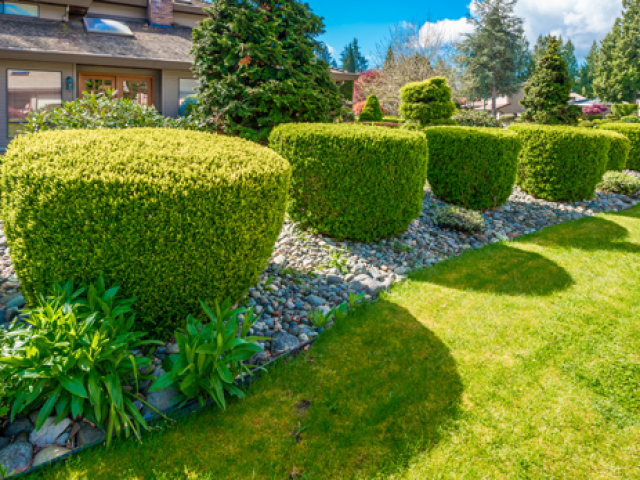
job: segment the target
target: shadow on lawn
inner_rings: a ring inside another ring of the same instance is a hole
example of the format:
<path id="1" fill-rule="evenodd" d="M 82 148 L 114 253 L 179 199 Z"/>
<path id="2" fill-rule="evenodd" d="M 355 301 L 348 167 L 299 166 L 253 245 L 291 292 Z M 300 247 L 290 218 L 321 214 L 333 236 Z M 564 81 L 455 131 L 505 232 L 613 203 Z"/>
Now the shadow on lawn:
<path id="1" fill-rule="evenodd" d="M 119 441 L 111 450 L 99 449 L 83 454 L 67 466 L 59 467 L 39 478 L 74 479 L 89 478 L 93 480 L 119 478 L 167 480 L 193 478 L 198 480 L 247 479 L 288 479 L 293 471 L 301 472 L 296 478 L 317 479 L 367 478 L 404 470 L 416 455 L 431 450 L 442 438 L 445 425 L 459 412 L 463 388 L 456 363 L 448 347 L 405 309 L 383 298 L 373 305 L 365 305 L 320 337 L 309 350 L 293 360 L 284 361 L 251 387 L 245 400 L 233 402 L 225 412 L 210 408 L 178 422 L 176 426 L 163 432 L 146 436 L 142 446 L 131 441 Z"/>
<path id="2" fill-rule="evenodd" d="M 441 272 L 439 267 L 421 272 L 412 277 L 414 280 L 427 282 L 450 288 L 516 296 L 522 295 L 533 296 L 544 296 L 568 288 L 574 283 L 572 278 L 566 270 L 554 262 L 537 253 L 519 249 L 503 244 L 476 252 L 472 255 L 465 255 L 463 263 L 459 268 L 446 267 L 445 271 Z M 448 262 L 456 262 L 461 260 L 457 258 Z"/>
<path id="3" fill-rule="evenodd" d="M 549 247 L 574 248 L 589 251 L 603 250 L 633 253 L 640 253 L 640 245 L 624 241 L 629 235 L 628 229 L 616 223 L 601 217 L 591 217 L 575 224 L 571 230 L 563 229 L 546 231 L 540 235 L 524 241 L 528 243 Z M 635 215 L 627 215 L 631 217 L 638 217 Z"/>

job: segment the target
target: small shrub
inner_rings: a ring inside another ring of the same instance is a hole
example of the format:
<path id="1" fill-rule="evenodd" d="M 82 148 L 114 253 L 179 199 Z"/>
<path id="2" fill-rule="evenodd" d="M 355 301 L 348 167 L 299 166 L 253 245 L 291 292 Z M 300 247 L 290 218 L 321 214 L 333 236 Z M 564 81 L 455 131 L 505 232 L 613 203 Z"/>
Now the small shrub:
<path id="1" fill-rule="evenodd" d="M 632 170 L 640 170 L 640 125 L 626 123 L 608 123 L 599 125 L 598 129 L 614 131 L 622 134 L 630 140 L 631 144 L 631 149 L 629 153 L 626 165 L 626 168 Z"/>
<path id="2" fill-rule="evenodd" d="M 469 209 L 485 209 L 497 206 L 507 201 L 512 192 L 518 163 L 518 154 L 521 148 L 520 141 L 515 133 L 499 129 L 481 129 L 469 127 L 435 127 L 425 129 L 429 148 L 429 158 L 427 171 L 428 181 L 435 195 L 447 202 Z"/>
<path id="3" fill-rule="evenodd" d="M 290 161 L 292 168 L 291 197 L 288 209 L 291 218 L 313 229 L 336 237 L 368 241 L 392 235 L 405 230 L 413 219 L 420 215 L 427 165 L 427 141 L 423 134 L 387 128 L 372 128 L 359 125 L 308 124 L 304 125 L 284 125 L 275 129 L 270 138 L 270 147 Z"/>
<path id="4" fill-rule="evenodd" d="M 640 123 L 640 117 L 639 117 L 636 115 L 631 115 L 623 117 L 620 120 L 621 123 Z"/>
<path id="5" fill-rule="evenodd" d="M 619 120 L 619 117 L 617 115 L 613 114 L 607 114 L 606 116 L 605 114 L 605 119 L 614 121 Z"/>
<path id="6" fill-rule="evenodd" d="M 102 277 L 95 284 L 75 290 L 69 281 L 65 286 L 55 285 L 50 298 L 40 297 L 38 307 L 31 312 L 25 328 L 15 328 L 9 333 L 1 332 L 0 337 L 3 347 L 0 358 L 0 382 L 10 381 L 15 389 L 9 401 L 12 405 L 11 417 L 40 408 L 35 427 L 39 430 L 50 415 L 55 415 L 57 424 L 70 415 L 74 417 L 85 417 L 107 430 L 107 446 L 111 445 L 112 433 L 120 434 L 122 425 L 127 435 L 132 431 L 139 438 L 142 429 L 148 429 L 146 422 L 133 403 L 138 400 L 157 411 L 138 396 L 139 380 L 148 378 L 140 375 L 140 371 L 152 363 L 147 357 L 134 357 L 129 350 L 163 342 L 143 340 L 145 333 L 133 331 L 136 316 L 130 311 L 134 299 L 116 300 L 118 287 L 106 288 Z"/>
<path id="7" fill-rule="evenodd" d="M 361 113 L 358 118 L 358 122 L 377 122 L 382 121 L 383 117 L 383 113 L 379 101 L 375 95 L 369 95 L 366 101 Z"/>
<path id="8" fill-rule="evenodd" d="M 627 163 L 630 150 L 631 150 L 631 142 L 626 136 L 615 131 L 601 129 L 597 131 L 601 134 L 606 134 L 610 140 L 610 146 L 608 154 L 607 171 L 621 171 L 626 168 Z"/>
<path id="9" fill-rule="evenodd" d="M 282 225 L 289 187 L 290 167 L 287 161 L 267 148 L 242 139 L 198 132 L 141 128 L 117 130 L 53 131 L 27 135 L 14 139 L 3 158 L 0 174 L 5 229 L 16 271 L 28 301 L 33 302 L 46 286 L 61 279 L 72 278 L 86 282 L 100 274 L 119 283 L 125 296 L 136 298 L 141 330 L 154 331 L 160 337 L 172 335 L 178 322 L 199 307 L 198 298 L 211 302 L 230 297 L 234 302 L 254 283 L 266 265 Z"/>
<path id="10" fill-rule="evenodd" d="M 598 191 L 609 194 L 613 194 L 634 195 L 640 192 L 640 179 L 634 176 L 625 174 L 620 172 L 611 171 L 606 173 L 605 174 L 603 180 L 597 186 Z"/>
<path id="11" fill-rule="evenodd" d="M 620 118 L 628 116 L 634 114 L 637 116 L 638 110 L 638 104 L 616 104 L 611 106 L 611 112 L 615 117 Z"/>
<path id="12" fill-rule="evenodd" d="M 479 127 L 500 128 L 503 126 L 501 121 L 499 120 L 489 112 L 465 110 L 460 110 L 451 118 L 459 125 L 465 127 Z"/>
<path id="13" fill-rule="evenodd" d="M 192 130 L 205 130 L 205 125 L 193 116 L 189 115 L 177 119 L 163 116 L 152 106 L 142 105 L 129 99 L 122 99 L 113 97 L 114 92 L 110 91 L 105 94 L 85 94 L 80 98 L 48 111 L 34 112 L 27 116 L 27 124 L 22 128 L 21 133 L 30 133 L 49 130 L 91 129 L 107 128 L 115 129 L 149 127 L 162 128 L 174 128 Z"/>
<path id="14" fill-rule="evenodd" d="M 170 355 L 162 364 L 166 373 L 155 381 L 149 391 L 157 391 L 171 386 L 179 392 L 176 402 L 185 401 L 197 398 L 202 407 L 210 397 L 222 410 L 226 408 L 225 392 L 243 399 L 245 393 L 233 382 L 242 374 L 251 374 L 249 367 L 243 363 L 263 349 L 255 343 L 262 337 L 248 337 L 249 330 L 257 319 L 254 315 L 253 308 L 230 310 L 230 300 L 226 300 L 221 307 L 216 303 L 215 313 L 203 302 L 202 306 L 209 320 L 206 325 L 189 314 L 186 323 L 186 328 L 178 330 L 175 335 L 180 353 Z M 245 312 L 244 320 L 241 327 L 237 316 Z"/>
<path id="15" fill-rule="evenodd" d="M 387 116 L 383 117 L 382 121 L 388 123 L 398 123 L 398 124 L 402 123 L 402 120 L 397 117 L 390 116 Z"/>
<path id="16" fill-rule="evenodd" d="M 353 112 L 356 116 L 360 116 L 366 103 L 367 102 L 363 100 L 363 101 L 356 102 L 352 107 Z M 385 108 L 381 105 L 380 106 L 381 109 L 384 115 L 385 112 Z"/>
<path id="17" fill-rule="evenodd" d="M 576 201 L 592 197 L 595 192 L 595 187 L 601 180 L 607 166 L 610 142 L 609 137 L 600 135 L 598 131 L 580 128 L 526 124 L 518 124 L 508 127 L 520 136 L 523 147 L 520 153 L 518 173 L 516 179 L 517 184 L 524 190 L 535 197 L 552 201 Z"/>
<path id="18" fill-rule="evenodd" d="M 595 124 L 593 122 L 589 121 L 583 121 L 579 123 L 579 126 L 582 127 L 586 128 L 590 128 L 594 127 Z"/>
<path id="19" fill-rule="evenodd" d="M 451 118 L 456 110 L 455 105 L 452 100 L 452 92 L 451 87 L 447 85 L 445 77 L 434 77 L 426 81 L 410 83 L 402 87 L 400 94 L 401 99 L 401 103 L 399 111 L 400 115 L 405 121 L 417 124 L 421 126 L 450 125 L 456 125 Z"/>
<path id="20" fill-rule="evenodd" d="M 435 208 L 432 213 L 432 218 L 435 224 L 442 228 L 448 228 L 468 233 L 479 233 L 483 231 L 485 225 L 484 220 L 481 214 L 475 211 L 469 210 L 454 206 L 447 205 Z"/>
<path id="21" fill-rule="evenodd" d="M 355 114 L 351 108 L 347 106 L 343 106 L 341 109 L 341 121 L 344 122 L 355 122 L 356 118 Z"/>
<path id="22" fill-rule="evenodd" d="M 603 118 L 602 114 L 591 114 L 589 115 L 585 115 L 582 117 L 586 120 L 602 120 Z"/>

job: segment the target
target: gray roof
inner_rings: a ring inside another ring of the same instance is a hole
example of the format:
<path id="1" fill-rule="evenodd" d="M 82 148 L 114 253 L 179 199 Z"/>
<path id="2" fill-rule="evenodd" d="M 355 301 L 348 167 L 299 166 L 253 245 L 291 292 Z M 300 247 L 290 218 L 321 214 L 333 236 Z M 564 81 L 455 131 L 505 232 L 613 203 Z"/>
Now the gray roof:
<path id="1" fill-rule="evenodd" d="M 192 30 L 186 27 L 163 28 L 150 26 L 146 22 L 126 21 L 135 37 L 124 37 L 90 34 L 86 33 L 81 17 L 72 17 L 68 23 L 29 19 L 0 19 L 0 58 L 32 59 L 37 60 L 85 62 L 95 64 L 121 66 L 144 66 L 156 68 L 169 68 L 188 69 L 191 63 L 189 58 Z"/>

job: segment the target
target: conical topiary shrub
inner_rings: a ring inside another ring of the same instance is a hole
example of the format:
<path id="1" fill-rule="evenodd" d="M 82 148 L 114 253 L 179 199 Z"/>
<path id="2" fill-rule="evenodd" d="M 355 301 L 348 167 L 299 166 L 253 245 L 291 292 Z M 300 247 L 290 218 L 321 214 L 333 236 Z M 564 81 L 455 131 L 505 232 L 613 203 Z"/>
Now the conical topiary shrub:
<path id="1" fill-rule="evenodd" d="M 358 118 L 359 122 L 377 122 L 382 121 L 383 117 L 383 113 L 379 102 L 376 96 L 372 94 L 373 95 L 369 95 L 363 108 L 362 112 Z"/>
<path id="2" fill-rule="evenodd" d="M 569 75 L 567 62 L 562 58 L 560 50 L 560 41 L 550 35 L 546 51 L 539 60 L 531 77 L 524 88 L 524 97 L 520 102 L 526 109 L 522 116 L 524 122 L 533 122 L 543 124 L 576 124 L 578 119 L 583 115 L 580 107 L 569 105 L 571 88 L 573 83 Z"/>
<path id="3" fill-rule="evenodd" d="M 456 111 L 456 107 L 452 100 L 452 91 L 450 86 L 448 86 L 444 77 L 434 77 L 430 79 L 422 82 L 409 83 L 402 88 L 400 93 L 401 101 L 399 112 L 402 118 L 411 125 L 427 126 L 442 125 L 453 125 L 457 124 L 451 118 Z"/>

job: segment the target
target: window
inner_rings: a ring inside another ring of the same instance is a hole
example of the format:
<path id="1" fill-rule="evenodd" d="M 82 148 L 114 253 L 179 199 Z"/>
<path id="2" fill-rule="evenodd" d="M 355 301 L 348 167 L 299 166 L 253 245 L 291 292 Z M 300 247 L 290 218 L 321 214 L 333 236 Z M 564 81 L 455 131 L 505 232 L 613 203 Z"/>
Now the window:
<path id="1" fill-rule="evenodd" d="M 133 34 L 129 27 L 124 22 L 108 19 L 90 18 L 84 17 L 83 19 L 87 32 L 97 34 L 121 36 L 133 36 Z"/>
<path id="2" fill-rule="evenodd" d="M 186 79 L 182 78 L 184 79 L 179 79 L 179 116 L 186 116 L 188 106 L 197 104 L 197 97 L 195 93 L 198 84 L 197 80 L 193 79 Z"/>
<path id="3" fill-rule="evenodd" d="M 38 112 L 60 106 L 62 102 L 62 72 L 12 70 L 8 70 L 7 88 L 8 112 L 8 137 L 13 137 L 19 133 L 29 113 L 34 111 Z"/>
<path id="4" fill-rule="evenodd" d="M 81 73 L 79 75 L 79 92 L 86 92 L 94 94 L 102 93 L 106 94 L 110 91 L 115 91 L 112 93 L 115 97 L 129 99 L 139 104 L 152 106 L 154 103 L 154 77 L 146 76 L 120 75 L 92 73 Z"/>
<path id="5" fill-rule="evenodd" d="M 7 15 L 14 15 L 32 17 L 39 17 L 39 9 L 38 5 L 9 1 L 0 2 L 0 13 L 3 13 Z"/>

